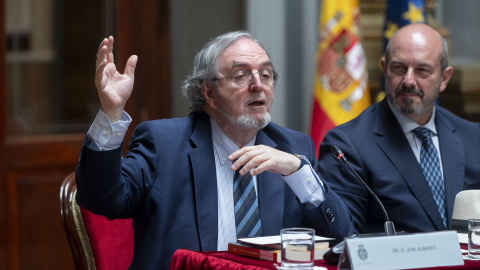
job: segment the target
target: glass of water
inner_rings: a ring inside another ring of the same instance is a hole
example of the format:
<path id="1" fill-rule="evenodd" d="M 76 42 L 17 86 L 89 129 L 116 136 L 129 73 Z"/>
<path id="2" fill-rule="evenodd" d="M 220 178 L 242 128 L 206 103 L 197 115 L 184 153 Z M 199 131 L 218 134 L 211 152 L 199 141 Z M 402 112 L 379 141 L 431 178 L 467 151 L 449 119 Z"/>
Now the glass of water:
<path id="1" fill-rule="evenodd" d="M 477 218 L 473 219 L 468 219 L 468 257 L 469 259 L 480 260 L 480 218 Z"/>
<path id="2" fill-rule="evenodd" d="M 314 263 L 314 255 L 315 233 L 315 229 L 303 228 L 286 228 L 281 230 L 280 235 L 281 235 L 282 251 L 281 250 L 282 258 L 282 268 L 287 269 L 313 269 Z"/>

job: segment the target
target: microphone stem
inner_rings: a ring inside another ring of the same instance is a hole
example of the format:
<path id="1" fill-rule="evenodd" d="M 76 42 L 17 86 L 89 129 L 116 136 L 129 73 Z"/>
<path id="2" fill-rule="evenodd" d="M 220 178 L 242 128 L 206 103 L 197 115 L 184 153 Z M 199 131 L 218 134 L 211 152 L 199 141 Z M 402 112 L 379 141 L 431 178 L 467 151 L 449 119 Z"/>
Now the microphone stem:
<path id="1" fill-rule="evenodd" d="M 358 174 L 350 165 L 349 163 L 342 160 L 349 168 L 354 174 L 363 184 L 367 190 L 377 203 L 382 209 L 386 222 L 391 222 L 388 215 L 386 210 L 381 202 L 376 195 L 364 181 Z"/>

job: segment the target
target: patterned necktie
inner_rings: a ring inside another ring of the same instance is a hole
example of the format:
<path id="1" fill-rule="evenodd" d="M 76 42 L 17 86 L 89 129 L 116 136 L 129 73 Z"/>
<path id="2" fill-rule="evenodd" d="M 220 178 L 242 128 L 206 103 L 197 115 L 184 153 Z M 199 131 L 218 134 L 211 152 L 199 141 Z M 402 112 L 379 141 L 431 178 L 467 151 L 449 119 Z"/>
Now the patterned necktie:
<path id="1" fill-rule="evenodd" d="M 235 172 L 234 179 L 233 193 L 237 238 L 260 236 L 262 233 L 261 223 L 259 213 L 257 196 L 256 195 L 253 178 L 249 172 L 242 176 L 238 173 L 242 167 Z"/>
<path id="2" fill-rule="evenodd" d="M 445 191 L 443 179 L 440 168 L 439 160 L 437 151 L 435 147 L 431 138 L 431 131 L 427 128 L 421 127 L 416 128 L 412 131 L 422 140 L 422 147 L 420 155 L 420 164 L 424 174 L 431 189 L 432 194 L 437 205 L 445 226 L 446 228 L 445 199 Z"/>

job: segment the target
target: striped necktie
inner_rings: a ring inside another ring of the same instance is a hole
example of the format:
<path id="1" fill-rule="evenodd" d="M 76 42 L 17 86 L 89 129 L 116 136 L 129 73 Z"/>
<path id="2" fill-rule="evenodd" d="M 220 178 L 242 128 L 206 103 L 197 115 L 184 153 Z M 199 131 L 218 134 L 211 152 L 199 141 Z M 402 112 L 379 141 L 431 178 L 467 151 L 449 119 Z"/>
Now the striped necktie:
<path id="1" fill-rule="evenodd" d="M 234 177 L 233 195 L 234 199 L 235 220 L 236 224 L 237 238 L 260 236 L 262 233 L 261 223 L 260 218 L 257 198 L 253 179 L 250 173 L 248 172 L 243 176 L 238 173 L 242 167 L 235 172 Z"/>
<path id="2" fill-rule="evenodd" d="M 421 127 L 416 128 L 412 131 L 422 140 L 422 146 L 420 156 L 420 164 L 428 184 L 431 189 L 432 194 L 444 223 L 445 227 L 447 226 L 445 208 L 445 190 L 443 178 L 441 173 L 439 159 L 437 151 L 435 147 L 431 138 L 431 131 L 427 128 Z"/>

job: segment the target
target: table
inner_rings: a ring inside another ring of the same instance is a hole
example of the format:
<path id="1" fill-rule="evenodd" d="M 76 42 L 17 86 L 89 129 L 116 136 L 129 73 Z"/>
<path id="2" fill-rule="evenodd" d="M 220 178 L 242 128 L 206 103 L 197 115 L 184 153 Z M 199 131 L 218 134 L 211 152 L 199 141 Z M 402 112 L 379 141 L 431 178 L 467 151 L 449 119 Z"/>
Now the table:
<path id="1" fill-rule="evenodd" d="M 226 252 L 227 251 L 219 252 L 215 251 L 211 252 L 200 252 L 183 249 L 179 249 L 174 254 L 171 261 L 170 270 L 188 270 L 192 269 L 211 270 L 225 269 L 240 270 L 266 270 L 277 269 L 274 262 L 267 261 L 238 255 Z M 465 260 L 465 266 L 427 268 L 430 269 L 440 270 L 473 269 L 480 269 L 480 261 L 475 261 Z M 337 270 L 337 265 L 328 265 L 325 260 L 315 260 L 315 266 L 321 266 L 326 268 L 329 270 Z"/>

